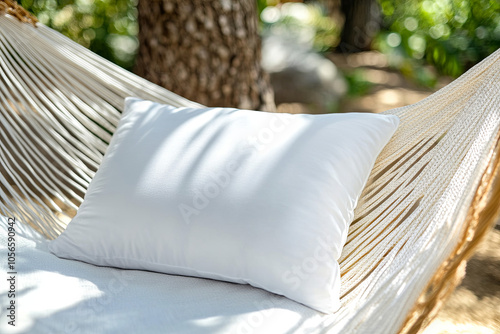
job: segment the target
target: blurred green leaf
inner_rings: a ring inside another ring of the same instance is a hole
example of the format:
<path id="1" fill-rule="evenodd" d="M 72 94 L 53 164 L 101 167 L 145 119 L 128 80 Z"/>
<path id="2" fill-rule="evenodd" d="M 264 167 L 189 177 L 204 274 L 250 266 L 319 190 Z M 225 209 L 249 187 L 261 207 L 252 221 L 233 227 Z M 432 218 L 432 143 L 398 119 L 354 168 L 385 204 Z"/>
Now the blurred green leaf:
<path id="1" fill-rule="evenodd" d="M 393 66 L 402 68 L 405 73 L 421 83 L 431 83 L 436 81 L 425 77 L 420 70 L 426 62 L 434 66 L 439 74 L 457 77 L 469 68 L 483 59 L 500 47 L 500 2 L 496 0 L 427 0 L 423 1 L 415 0 L 379 0 L 384 15 L 383 20 L 384 29 L 377 39 L 376 46 L 379 50 L 389 55 L 389 59 L 394 59 Z M 394 43 L 394 34 L 399 34 L 402 43 Z M 407 59 L 401 62 L 401 58 Z"/>
<path id="2" fill-rule="evenodd" d="M 323 7 L 318 3 L 306 3 L 292 2 L 269 6 L 270 1 L 262 1 L 258 0 L 258 5 L 265 3 L 265 7 L 261 9 L 260 16 L 262 27 L 262 34 L 266 34 L 272 32 L 285 32 L 290 36 L 295 36 L 297 41 L 302 42 L 306 40 L 311 43 L 314 50 L 318 52 L 325 52 L 333 48 L 338 45 L 340 38 L 340 28 L 337 22 L 326 14 Z"/>
<path id="3" fill-rule="evenodd" d="M 35 14 L 42 23 L 59 31 L 70 38 L 100 55 L 125 68 L 131 69 L 133 65 L 138 43 L 136 35 L 138 30 L 136 5 L 138 0 L 22 0 L 20 5 Z"/>
<path id="4" fill-rule="evenodd" d="M 344 76 L 348 84 L 348 90 L 347 95 L 353 97 L 366 95 L 370 89 L 375 85 L 366 78 L 365 70 L 361 69 L 355 69 L 351 71 L 345 71 Z"/>

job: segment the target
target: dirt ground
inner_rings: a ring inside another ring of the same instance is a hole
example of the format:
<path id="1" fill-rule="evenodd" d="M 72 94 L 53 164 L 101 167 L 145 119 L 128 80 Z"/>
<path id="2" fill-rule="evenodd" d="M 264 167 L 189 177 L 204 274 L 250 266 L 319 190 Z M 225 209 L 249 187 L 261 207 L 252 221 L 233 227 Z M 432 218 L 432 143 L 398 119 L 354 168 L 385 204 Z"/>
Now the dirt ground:
<path id="1" fill-rule="evenodd" d="M 465 277 L 462 283 L 446 302 L 436 317 L 423 332 L 423 334 L 449 334 L 454 333 L 489 334 L 500 333 L 500 224 L 488 234 L 468 263 Z M 388 68 L 386 60 L 383 55 L 372 52 L 367 52 L 350 56 L 332 55 L 333 62 L 342 70 L 348 70 L 359 69 L 363 70 L 365 79 L 372 84 L 367 94 L 359 97 L 344 98 L 340 104 L 340 111 L 347 112 L 379 112 L 417 102 L 431 94 L 432 90 L 419 87 L 409 82 L 400 74 Z M 307 106 L 296 104 L 278 105 L 278 111 L 298 113 L 308 112 Z M 450 79 L 444 78 L 439 81 L 437 89 L 449 83 Z"/>
<path id="2" fill-rule="evenodd" d="M 457 288 L 438 314 L 437 318 L 429 325 L 423 333 L 428 334 L 462 333 L 487 334 L 500 333 L 500 228 L 496 226 L 488 235 L 476 251 L 474 256 L 468 261 L 466 275 L 461 285 Z"/>

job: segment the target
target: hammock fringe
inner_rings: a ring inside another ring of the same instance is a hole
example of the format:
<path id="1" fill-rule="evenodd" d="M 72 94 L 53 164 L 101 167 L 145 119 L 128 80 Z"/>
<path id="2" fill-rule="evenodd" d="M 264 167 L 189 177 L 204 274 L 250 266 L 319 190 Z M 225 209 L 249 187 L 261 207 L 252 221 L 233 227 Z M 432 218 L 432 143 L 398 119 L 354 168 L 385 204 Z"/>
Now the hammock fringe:
<path id="1" fill-rule="evenodd" d="M 15 1 L 9 0 L 2 0 L 0 3 L 0 15 L 5 13 L 11 15 L 15 17 L 20 21 L 26 23 L 31 23 L 35 28 L 38 21 L 36 17 L 21 6 Z"/>

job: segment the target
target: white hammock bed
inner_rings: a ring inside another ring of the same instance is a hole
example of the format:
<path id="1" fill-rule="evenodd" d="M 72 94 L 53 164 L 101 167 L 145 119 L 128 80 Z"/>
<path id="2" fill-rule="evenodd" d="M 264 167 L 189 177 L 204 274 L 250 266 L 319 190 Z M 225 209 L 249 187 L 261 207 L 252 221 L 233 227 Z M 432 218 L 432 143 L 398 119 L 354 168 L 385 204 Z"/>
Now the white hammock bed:
<path id="1" fill-rule="evenodd" d="M 98 267 L 81 262 L 58 259 L 47 250 L 48 241 L 60 234 L 81 203 L 88 185 L 99 165 L 122 111 L 125 96 L 134 96 L 176 106 L 199 106 L 120 68 L 45 26 L 21 23 L 14 16 L 25 21 L 33 20 L 19 9 L 12 11 L 12 3 L 1 1 L 0 8 L 13 14 L 0 16 L 0 215 L 17 218 L 17 320 L 15 329 L 6 323 L 7 285 L 0 285 L 1 317 L 0 332 L 5 333 L 402 333 L 416 333 L 430 320 L 445 298 L 459 283 L 473 248 L 497 219 L 500 188 L 497 177 L 500 128 L 500 51 L 496 52 L 452 83 L 419 103 L 385 112 L 399 116 L 401 123 L 396 133 L 379 157 L 365 189 L 340 260 L 342 278 L 341 309 L 334 314 L 326 315 L 287 299 L 250 286 L 148 272 Z M 0 239 L 1 254 L 7 254 L 7 218 L 1 218 Z M 0 262 L 3 272 L 9 272 L 5 258 Z"/>

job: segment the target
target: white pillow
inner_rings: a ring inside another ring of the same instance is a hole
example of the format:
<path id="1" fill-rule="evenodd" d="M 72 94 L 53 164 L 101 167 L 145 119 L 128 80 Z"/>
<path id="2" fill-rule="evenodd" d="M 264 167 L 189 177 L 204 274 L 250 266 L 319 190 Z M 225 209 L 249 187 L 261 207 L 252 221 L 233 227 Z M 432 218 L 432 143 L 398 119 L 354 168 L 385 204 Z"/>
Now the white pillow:
<path id="1" fill-rule="evenodd" d="M 221 108 L 179 108 L 128 97 L 124 113 L 100 167 L 91 183 L 78 213 L 61 235 L 49 245 L 51 252 L 60 257 L 79 260 L 94 264 L 208 278 L 252 285 L 284 296 L 323 312 L 332 312 L 338 310 L 340 280 L 338 260 L 345 241 L 355 206 L 377 156 L 396 130 L 399 122 L 397 117 L 371 114 L 293 115 Z"/>

